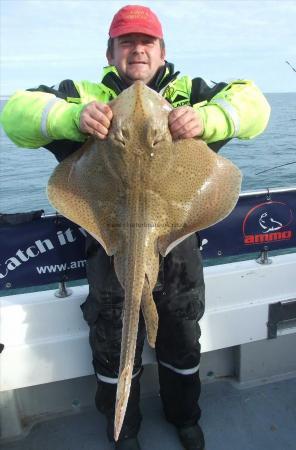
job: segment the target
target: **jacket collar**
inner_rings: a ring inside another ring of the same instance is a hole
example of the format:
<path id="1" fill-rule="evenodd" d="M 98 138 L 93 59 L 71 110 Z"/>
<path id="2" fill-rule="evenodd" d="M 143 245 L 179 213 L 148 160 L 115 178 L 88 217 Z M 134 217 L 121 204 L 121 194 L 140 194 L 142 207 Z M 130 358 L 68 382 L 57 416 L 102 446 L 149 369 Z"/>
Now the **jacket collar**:
<path id="1" fill-rule="evenodd" d="M 151 81 L 148 86 L 157 92 L 161 92 L 167 84 L 176 78 L 180 72 L 174 72 L 174 65 L 166 61 L 164 66 L 159 69 Z M 114 91 L 117 96 L 125 89 L 129 87 L 125 81 L 121 79 L 117 70 L 115 66 L 105 66 L 103 72 L 102 83 L 107 87 Z"/>

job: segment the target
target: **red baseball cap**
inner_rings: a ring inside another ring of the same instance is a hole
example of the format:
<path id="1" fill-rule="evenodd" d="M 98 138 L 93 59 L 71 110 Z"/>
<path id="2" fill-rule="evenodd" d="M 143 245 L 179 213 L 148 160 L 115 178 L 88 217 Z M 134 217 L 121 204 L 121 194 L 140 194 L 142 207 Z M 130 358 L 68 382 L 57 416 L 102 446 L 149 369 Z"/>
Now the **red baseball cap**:
<path id="1" fill-rule="evenodd" d="M 109 36 L 112 38 L 131 33 L 140 33 L 162 39 L 163 37 L 162 27 L 157 17 L 150 9 L 150 8 L 138 5 L 127 5 L 119 10 L 115 15 L 110 26 L 109 32 Z"/>

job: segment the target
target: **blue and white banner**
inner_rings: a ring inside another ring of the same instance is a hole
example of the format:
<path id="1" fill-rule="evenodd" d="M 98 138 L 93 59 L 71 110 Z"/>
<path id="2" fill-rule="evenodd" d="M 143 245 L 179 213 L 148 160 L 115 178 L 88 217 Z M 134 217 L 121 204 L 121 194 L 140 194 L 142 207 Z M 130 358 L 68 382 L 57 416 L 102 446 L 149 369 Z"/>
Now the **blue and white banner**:
<path id="1" fill-rule="evenodd" d="M 28 286 L 43 285 L 60 281 L 73 280 L 85 278 L 85 238 L 86 234 L 84 230 L 61 216 L 44 216 L 26 223 L 6 224 L 0 225 L 0 289 L 18 288 Z"/>
<path id="2" fill-rule="evenodd" d="M 85 238 L 86 234 L 84 230 L 61 216 L 32 217 L 32 220 L 21 223 L 21 213 L 12 225 L 13 220 L 0 223 L 0 289 L 6 289 L 48 284 L 65 280 L 75 280 L 85 278 Z M 235 209 L 226 219 L 214 226 L 200 232 L 203 258 L 213 258 L 258 252 L 266 247 L 270 250 L 283 249 L 296 247 L 296 189 L 285 191 L 247 195 L 242 194 Z"/>

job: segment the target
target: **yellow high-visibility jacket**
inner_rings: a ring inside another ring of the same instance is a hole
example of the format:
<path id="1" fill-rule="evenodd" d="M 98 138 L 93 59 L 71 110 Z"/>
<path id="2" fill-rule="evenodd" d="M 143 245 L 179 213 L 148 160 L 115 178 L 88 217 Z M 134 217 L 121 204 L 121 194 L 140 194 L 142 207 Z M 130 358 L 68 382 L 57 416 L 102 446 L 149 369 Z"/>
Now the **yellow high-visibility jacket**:
<path id="1" fill-rule="evenodd" d="M 85 105 L 94 100 L 105 103 L 115 98 L 126 86 L 119 76 L 115 66 L 109 66 L 104 69 L 103 78 L 100 83 L 66 80 L 53 87 L 42 86 L 24 91 L 17 91 L 7 102 L 2 112 L 0 120 L 7 135 L 17 146 L 28 148 L 34 148 L 45 147 L 54 152 L 59 161 L 80 146 L 88 137 L 79 130 L 80 115 Z M 268 122 L 270 113 L 270 107 L 265 97 L 251 80 L 237 80 L 230 83 L 214 83 L 210 86 L 201 78 L 192 79 L 187 76 L 179 77 L 179 72 L 175 73 L 173 64 L 167 63 L 159 71 L 150 87 L 161 93 L 173 106 L 190 105 L 200 113 L 204 123 L 204 132 L 202 139 L 210 145 L 214 150 L 218 150 L 227 140 L 235 137 L 241 139 L 251 139 L 264 131 Z"/>

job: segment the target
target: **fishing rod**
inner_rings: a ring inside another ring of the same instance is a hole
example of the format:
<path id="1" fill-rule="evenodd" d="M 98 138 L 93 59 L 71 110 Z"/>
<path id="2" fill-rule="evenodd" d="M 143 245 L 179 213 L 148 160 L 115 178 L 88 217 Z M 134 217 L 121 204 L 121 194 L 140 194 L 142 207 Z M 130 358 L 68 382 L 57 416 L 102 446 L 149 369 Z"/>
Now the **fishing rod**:
<path id="1" fill-rule="evenodd" d="M 278 165 L 268 169 L 266 169 L 257 173 L 254 174 L 257 175 L 258 175 L 275 169 L 289 165 L 294 164 L 296 163 L 296 161 L 291 161 L 293 162 L 289 162 L 284 164 Z M 286 61 L 287 64 L 291 67 L 294 72 L 296 72 L 296 69 L 291 65 L 289 61 Z"/>
<path id="2" fill-rule="evenodd" d="M 254 174 L 257 175 L 273 170 L 281 167 L 283 167 L 288 165 L 295 164 L 296 162 L 296 161 L 291 161 L 293 162 L 289 162 L 284 164 L 278 165 L 268 169 L 266 169 L 257 173 Z"/>
<path id="3" fill-rule="evenodd" d="M 290 61 L 286 61 L 287 64 L 291 67 L 294 72 L 296 72 L 296 69 L 288 62 Z"/>

